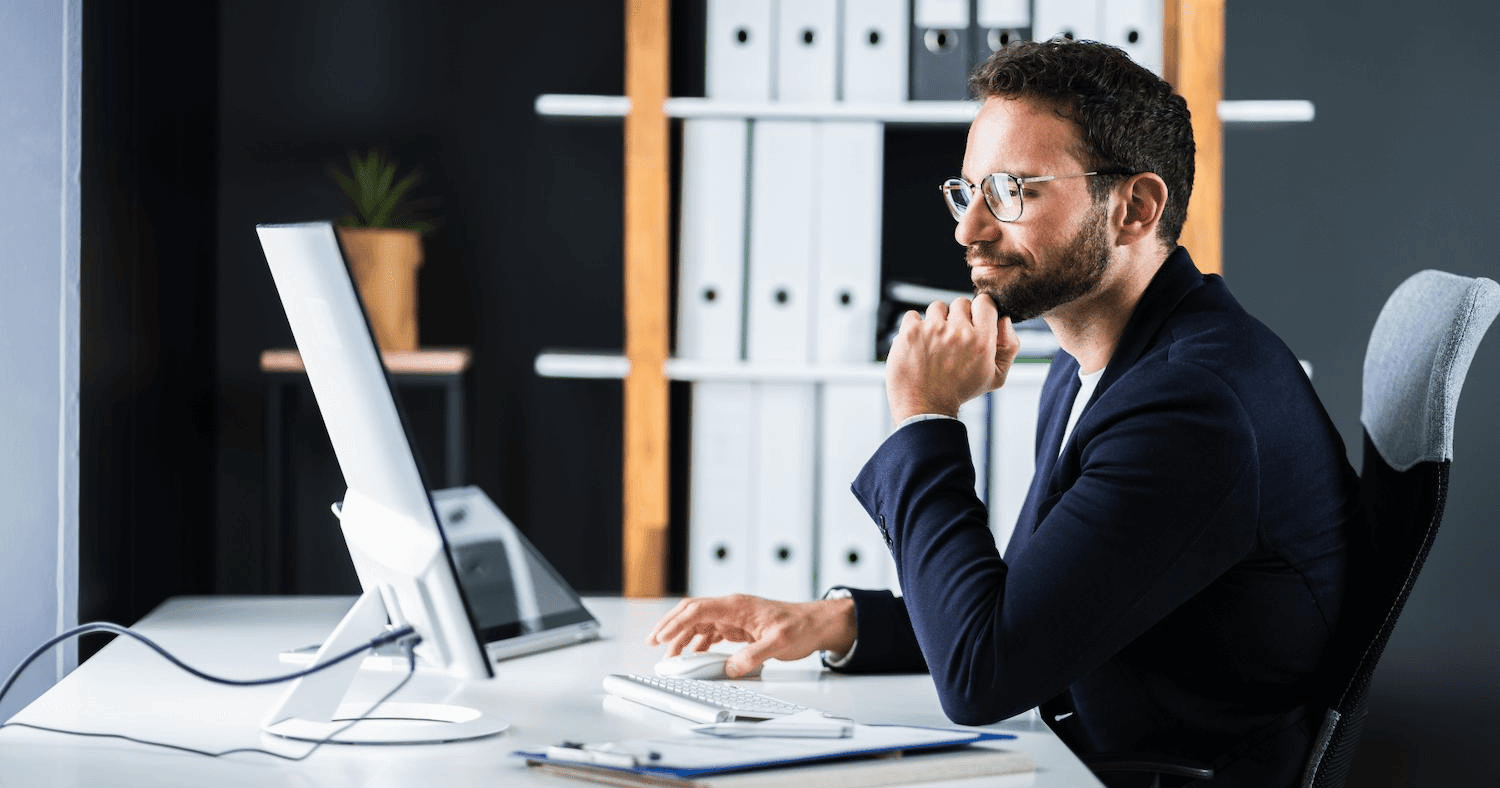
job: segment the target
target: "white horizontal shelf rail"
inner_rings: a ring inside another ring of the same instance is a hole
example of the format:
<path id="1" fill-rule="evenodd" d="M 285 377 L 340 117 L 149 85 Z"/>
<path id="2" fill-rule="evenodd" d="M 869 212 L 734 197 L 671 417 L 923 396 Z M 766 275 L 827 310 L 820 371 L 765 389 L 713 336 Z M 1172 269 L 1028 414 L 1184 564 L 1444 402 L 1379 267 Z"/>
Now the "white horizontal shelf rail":
<path id="1" fill-rule="evenodd" d="M 1306 100 L 1243 100 L 1239 101 L 1220 101 L 1218 108 L 1220 120 L 1227 126 L 1248 126 L 1264 124 L 1303 123 L 1315 121 L 1315 108 L 1313 102 Z"/>
<path id="2" fill-rule="evenodd" d="M 681 97 L 667 99 L 663 105 L 666 115 L 675 118 L 725 118 L 867 120 L 899 125 L 963 125 L 971 121 L 979 105 L 972 101 L 842 102 L 800 102 L 734 101 Z M 1218 109 L 1221 121 L 1230 126 L 1311 122 L 1315 117 L 1314 104 L 1306 100 L 1242 100 L 1220 102 Z M 630 110 L 630 100 L 623 96 L 544 94 L 535 99 L 535 112 L 546 117 L 593 118 L 623 118 Z"/>
<path id="3" fill-rule="evenodd" d="M 664 372 L 671 381 L 803 382 L 841 383 L 850 382 L 879 382 L 884 380 L 885 364 L 880 362 L 828 363 L 823 364 L 776 362 L 710 361 L 673 358 L 664 363 Z M 630 363 L 622 354 L 614 353 L 553 350 L 538 353 L 534 365 L 536 373 L 543 377 L 579 379 L 623 379 L 630 371 Z M 1043 380 L 1048 364 L 1023 361 L 1014 364 L 1010 376 L 1012 380 Z"/>

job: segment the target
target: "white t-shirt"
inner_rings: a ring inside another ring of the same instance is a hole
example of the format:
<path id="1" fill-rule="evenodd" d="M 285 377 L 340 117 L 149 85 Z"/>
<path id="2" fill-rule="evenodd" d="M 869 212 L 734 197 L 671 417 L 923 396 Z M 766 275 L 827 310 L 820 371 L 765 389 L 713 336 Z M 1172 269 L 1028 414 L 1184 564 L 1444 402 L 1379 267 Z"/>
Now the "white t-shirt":
<path id="1" fill-rule="evenodd" d="M 1065 428 L 1059 448 L 1059 454 L 1067 442 L 1084 408 L 1092 396 L 1105 368 L 1101 368 L 1094 372 L 1085 374 L 1080 370 L 1078 374 L 1081 386 L 1073 404 L 1069 419 Z"/>

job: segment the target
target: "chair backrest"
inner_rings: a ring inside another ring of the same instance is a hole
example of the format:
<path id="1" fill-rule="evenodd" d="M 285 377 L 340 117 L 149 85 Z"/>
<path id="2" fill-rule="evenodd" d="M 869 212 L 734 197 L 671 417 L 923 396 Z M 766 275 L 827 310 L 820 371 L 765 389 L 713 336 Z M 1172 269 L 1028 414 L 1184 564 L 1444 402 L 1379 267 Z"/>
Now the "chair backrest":
<path id="1" fill-rule="evenodd" d="M 1477 346 L 1500 308 L 1500 286 L 1490 279 L 1462 277 L 1430 270 L 1413 275 L 1395 290 L 1377 318 L 1364 361 L 1361 421 L 1365 431 L 1359 507 L 1369 542 L 1360 546 L 1332 669 L 1333 695 L 1301 783 L 1308 788 L 1335 788 L 1345 783 L 1365 716 L 1369 684 L 1375 668 L 1436 535 L 1445 505 L 1458 397 Z"/>

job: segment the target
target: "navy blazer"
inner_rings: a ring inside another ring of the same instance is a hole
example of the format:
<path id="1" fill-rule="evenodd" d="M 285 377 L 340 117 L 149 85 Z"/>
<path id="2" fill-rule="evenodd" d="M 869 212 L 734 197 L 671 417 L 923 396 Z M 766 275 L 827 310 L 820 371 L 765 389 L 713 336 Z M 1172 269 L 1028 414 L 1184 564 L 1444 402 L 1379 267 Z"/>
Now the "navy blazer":
<path id="1" fill-rule="evenodd" d="M 946 715 L 960 724 L 989 724 L 1038 705 L 1070 746 L 1082 752 L 1154 751 L 1205 760 L 1220 768 L 1215 784 L 1274 785 L 1296 771 L 1312 737 L 1302 711 L 1312 699 L 1312 682 L 1342 608 L 1356 479 L 1338 434 L 1294 355 L 1270 330 L 1243 310 L 1217 275 L 1202 275 L 1179 247 L 1149 283 L 1066 446 L 1060 440 L 1079 385 L 1077 361 L 1060 352 L 1044 385 L 1038 422 L 1035 476 L 1003 559 L 997 550 L 976 485 L 964 426 L 955 420 L 927 420 L 899 429 L 878 449 L 851 487 L 890 545 L 904 597 L 854 590 L 860 640 L 846 670 L 931 670 Z"/>

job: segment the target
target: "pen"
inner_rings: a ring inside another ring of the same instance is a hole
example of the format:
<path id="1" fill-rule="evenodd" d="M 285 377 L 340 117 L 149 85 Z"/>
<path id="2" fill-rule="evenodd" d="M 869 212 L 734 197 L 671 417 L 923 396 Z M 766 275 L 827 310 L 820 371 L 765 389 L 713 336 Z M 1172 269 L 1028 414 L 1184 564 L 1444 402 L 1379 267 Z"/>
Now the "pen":
<path id="1" fill-rule="evenodd" d="M 730 722 L 698 726 L 691 729 L 696 733 L 731 738 L 847 738 L 853 735 L 852 725 L 831 722 L 825 723 Z"/>
<path id="2" fill-rule="evenodd" d="M 640 765 L 640 760 L 633 753 L 607 750 L 592 746 L 570 742 L 565 742 L 559 745 L 548 746 L 546 750 L 547 759 L 578 762 L 627 769 L 634 768 Z M 649 756 L 653 761 L 658 757 L 657 753 L 653 752 Z"/>

